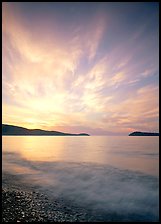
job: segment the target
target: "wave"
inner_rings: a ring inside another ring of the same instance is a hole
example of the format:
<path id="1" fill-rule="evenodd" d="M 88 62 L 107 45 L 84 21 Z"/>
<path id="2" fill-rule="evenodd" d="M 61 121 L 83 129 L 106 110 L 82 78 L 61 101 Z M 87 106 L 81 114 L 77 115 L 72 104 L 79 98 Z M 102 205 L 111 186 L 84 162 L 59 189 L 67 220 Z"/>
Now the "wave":
<path id="1" fill-rule="evenodd" d="M 66 162 L 62 161 L 56 162 L 44 162 L 30 161 L 20 157 L 20 155 L 15 153 L 3 153 L 3 184 L 6 183 L 5 175 L 10 174 L 18 177 L 17 185 L 23 184 L 26 186 L 32 186 L 35 190 L 44 192 L 51 198 L 65 198 L 73 203 L 90 209 L 95 212 L 99 211 L 103 214 L 116 214 L 123 217 L 124 216 L 129 217 L 128 220 L 135 219 L 150 221 L 154 221 L 159 219 L 159 182 L 158 177 L 144 174 L 143 173 L 120 169 L 109 165 L 103 165 L 92 163 L 86 163 Z M 10 181 L 12 182 L 12 177 Z"/>
<path id="2" fill-rule="evenodd" d="M 152 158 L 158 158 L 159 156 L 159 152 L 157 153 L 152 152 L 146 153 L 148 152 L 135 151 L 129 152 L 131 151 L 126 151 L 120 150 L 122 151 L 109 151 L 108 153 L 116 154 L 120 154 L 118 155 L 121 156 L 126 157 L 124 156 L 131 157 L 137 157 Z"/>

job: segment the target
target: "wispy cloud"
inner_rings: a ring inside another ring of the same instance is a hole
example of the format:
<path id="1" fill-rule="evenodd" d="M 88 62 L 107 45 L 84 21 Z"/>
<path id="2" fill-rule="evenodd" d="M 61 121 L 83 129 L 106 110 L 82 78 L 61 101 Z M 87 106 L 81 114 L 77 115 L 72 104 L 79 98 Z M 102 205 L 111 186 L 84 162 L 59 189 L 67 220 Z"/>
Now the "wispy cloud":
<path id="1" fill-rule="evenodd" d="M 90 130 L 102 130 L 102 134 L 108 131 L 126 133 L 141 123 L 145 129 L 158 130 L 158 89 L 157 85 L 158 75 L 158 55 L 153 42 L 156 33 L 149 32 L 149 36 L 144 35 L 148 25 L 140 25 L 140 31 L 135 30 L 129 34 L 120 43 L 119 36 L 116 42 L 116 28 L 121 22 L 113 23 L 115 15 L 109 15 L 102 9 L 98 12 L 91 14 L 91 18 L 84 23 L 71 21 L 70 25 L 64 21 L 66 14 L 62 11 L 63 18 L 58 18 L 58 14 L 50 12 L 43 21 L 39 9 L 34 16 L 30 11 L 32 18 L 36 19 L 32 22 L 29 16 L 22 16 L 24 12 L 19 4 L 9 3 L 3 3 L 3 15 L 2 26 L 3 34 L 2 38 L 3 48 L 2 78 L 3 82 L 3 122 L 20 125 L 28 127 L 41 127 L 49 129 L 54 126 L 69 127 L 86 127 Z M 120 27 L 120 35 L 126 36 Z M 110 39 L 113 34 L 114 40 Z M 84 18 L 79 18 L 79 22 Z"/>

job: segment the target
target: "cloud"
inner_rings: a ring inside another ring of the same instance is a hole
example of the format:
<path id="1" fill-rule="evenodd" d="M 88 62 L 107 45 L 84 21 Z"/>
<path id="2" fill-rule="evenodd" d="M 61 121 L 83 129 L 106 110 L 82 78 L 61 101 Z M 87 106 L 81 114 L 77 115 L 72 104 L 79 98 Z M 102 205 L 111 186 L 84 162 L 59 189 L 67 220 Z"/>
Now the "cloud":
<path id="1" fill-rule="evenodd" d="M 23 121 L 22 125 L 31 126 L 33 120 L 35 127 L 45 123 L 47 129 L 54 125 L 65 124 L 70 127 L 72 121 L 74 126 L 82 126 L 92 128 L 93 124 L 97 130 L 99 128 L 109 131 L 117 132 L 120 127 L 124 134 L 127 129 L 127 125 L 139 120 L 139 116 L 149 111 L 157 110 L 156 101 L 158 98 L 158 92 L 153 89 L 153 94 L 149 86 L 151 81 L 153 86 L 156 81 L 158 72 L 157 61 L 157 55 L 154 50 L 150 55 L 145 52 L 151 52 L 151 43 L 147 48 L 148 37 L 152 39 L 151 35 L 147 37 L 142 38 L 144 29 L 136 36 L 136 30 L 130 33 L 131 37 L 115 44 L 109 38 L 111 30 L 112 20 L 106 14 L 104 10 L 99 13 L 93 14 L 91 18 L 84 23 L 71 22 L 69 27 L 68 23 L 63 24 L 56 13 L 49 15 L 42 22 L 41 13 L 36 13 L 35 19 L 32 23 L 28 17 L 24 16 L 21 8 L 18 4 L 10 3 L 3 3 L 3 37 L 2 42 L 3 50 L 2 77 L 3 83 L 2 87 L 3 105 L 3 121 L 13 123 Z M 105 117 L 108 117 L 107 125 L 103 124 Z M 152 116 L 157 119 L 157 113 L 145 116 Z M 153 129 L 157 128 L 155 121 L 152 128 Z M 148 102 L 148 97 L 154 101 Z M 14 115 L 9 112 L 14 109 Z M 124 112 L 128 119 L 122 115 Z M 137 96 L 141 93 L 141 97 Z M 140 39 L 139 45 L 137 44 Z"/>
<path id="2" fill-rule="evenodd" d="M 102 15 L 100 16 L 99 17 L 95 19 L 97 20 L 92 21 L 92 23 L 89 30 L 90 32 L 88 33 L 87 31 L 87 36 L 85 38 L 86 43 L 89 53 L 88 52 L 89 57 L 89 60 L 95 59 L 93 58 L 96 56 L 98 48 L 104 33 L 105 29 L 105 17 Z"/>
<path id="3" fill-rule="evenodd" d="M 141 130 L 154 131 L 157 127 L 159 131 L 159 128 L 157 124 L 157 119 L 159 111 L 159 100 L 158 87 L 152 85 L 148 85 L 138 89 L 137 92 L 134 92 L 133 95 L 128 97 L 117 105 L 115 104 L 109 103 L 109 105 L 110 111 L 108 108 L 106 109 L 107 115 L 102 121 L 112 130 L 116 128 L 117 129 L 121 130 L 125 133 L 128 133 L 129 130 Z"/>

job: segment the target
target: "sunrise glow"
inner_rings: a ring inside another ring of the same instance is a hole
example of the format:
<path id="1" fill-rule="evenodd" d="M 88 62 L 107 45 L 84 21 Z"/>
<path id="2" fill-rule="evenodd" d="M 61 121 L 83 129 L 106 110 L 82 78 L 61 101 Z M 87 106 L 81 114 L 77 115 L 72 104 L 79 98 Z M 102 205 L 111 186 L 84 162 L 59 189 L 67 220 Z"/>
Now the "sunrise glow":
<path id="1" fill-rule="evenodd" d="M 126 3 L 122 4 L 106 3 L 47 3 L 43 2 L 35 3 L 11 3 L 3 2 L 2 39 L 2 123 L 11 124 L 28 128 L 40 128 L 46 130 L 54 130 L 75 133 L 85 132 L 94 135 L 126 135 L 134 130 L 159 132 L 159 16 L 157 3 Z"/>

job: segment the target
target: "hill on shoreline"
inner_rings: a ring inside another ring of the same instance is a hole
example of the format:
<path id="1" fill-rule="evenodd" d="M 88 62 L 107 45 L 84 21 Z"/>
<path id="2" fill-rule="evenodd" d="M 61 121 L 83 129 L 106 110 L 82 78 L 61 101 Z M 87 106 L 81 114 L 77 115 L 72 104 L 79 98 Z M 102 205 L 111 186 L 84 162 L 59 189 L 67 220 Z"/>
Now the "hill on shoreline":
<path id="1" fill-rule="evenodd" d="M 34 136 L 32 135 L 37 136 L 89 136 L 89 134 L 85 133 L 76 134 L 70 133 L 65 133 L 57 131 L 49 131 L 38 129 L 29 129 L 17 126 L 5 124 L 2 124 L 2 135 L 6 135 L 6 136 L 10 135 L 17 136 L 21 135 L 22 136 L 26 136 L 24 135 L 31 136 L 29 135 Z"/>
<path id="2" fill-rule="evenodd" d="M 128 135 L 130 136 L 159 136 L 159 133 L 143 132 L 141 132 L 135 131 L 137 132 L 133 132 Z"/>

